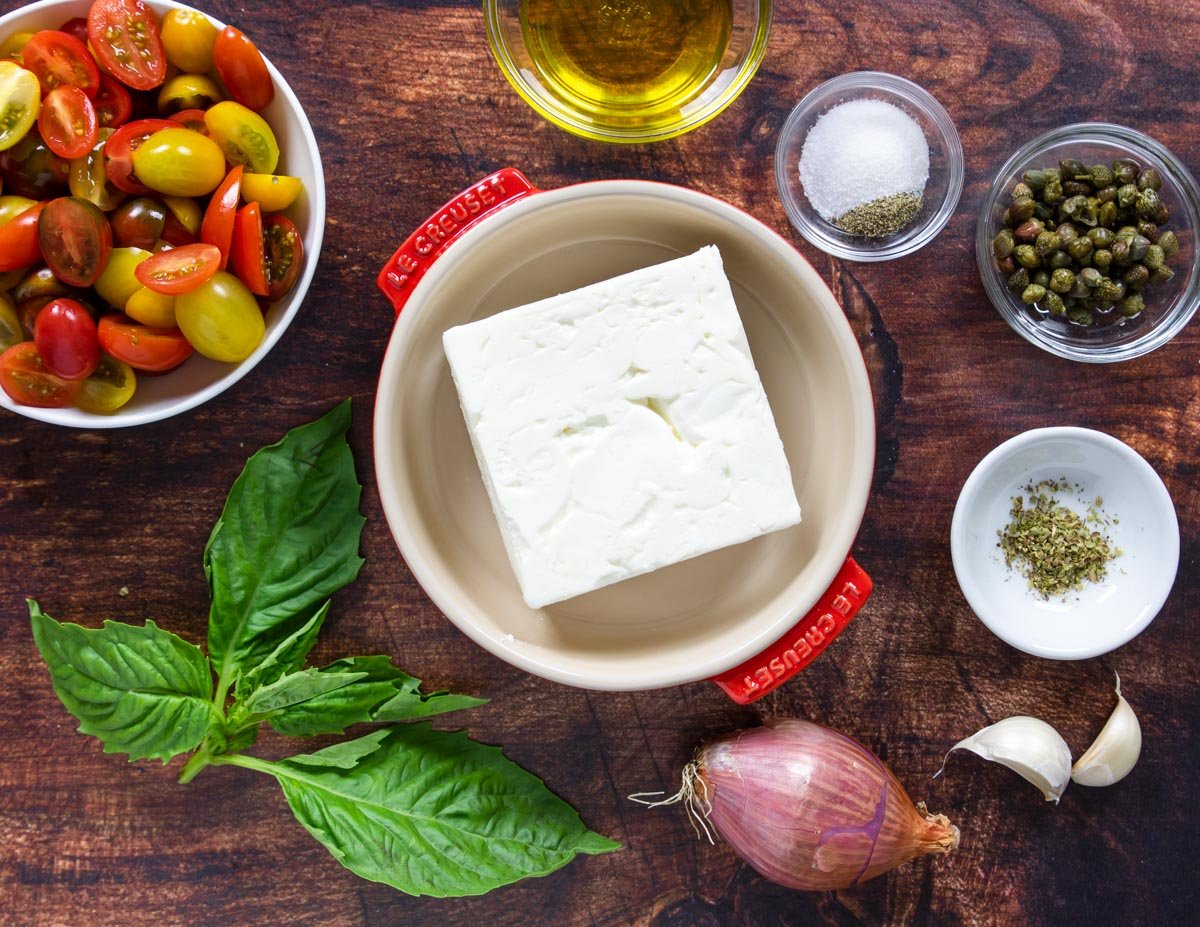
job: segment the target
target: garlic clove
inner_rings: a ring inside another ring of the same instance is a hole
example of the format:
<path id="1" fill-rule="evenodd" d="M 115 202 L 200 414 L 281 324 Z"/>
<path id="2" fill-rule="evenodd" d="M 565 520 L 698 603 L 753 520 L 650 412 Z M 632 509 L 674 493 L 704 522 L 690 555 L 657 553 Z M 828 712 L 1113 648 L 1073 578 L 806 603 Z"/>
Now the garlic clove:
<path id="1" fill-rule="evenodd" d="M 1117 674 L 1116 687 L 1118 703 L 1097 738 L 1076 763 L 1072 770 L 1072 779 L 1080 785 L 1098 787 L 1111 785 L 1123 779 L 1133 768 L 1139 758 L 1142 741 L 1140 724 L 1134 712 L 1121 693 L 1119 673 Z"/>
<path id="2" fill-rule="evenodd" d="M 1039 789 L 1047 801 L 1058 802 L 1071 778 L 1071 755 L 1068 745 L 1055 728 L 1040 719 L 1027 716 L 1013 716 L 989 726 L 955 744 L 947 754 L 959 749 L 969 750 L 989 761 L 1000 763 L 1016 772 Z"/>

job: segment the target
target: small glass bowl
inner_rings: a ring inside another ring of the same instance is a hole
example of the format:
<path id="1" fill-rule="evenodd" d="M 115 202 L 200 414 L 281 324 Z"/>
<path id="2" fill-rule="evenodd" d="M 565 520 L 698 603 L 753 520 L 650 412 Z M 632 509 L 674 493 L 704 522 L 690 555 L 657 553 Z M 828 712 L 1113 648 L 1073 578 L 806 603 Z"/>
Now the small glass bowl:
<path id="1" fill-rule="evenodd" d="M 1029 342 L 1060 357 L 1088 363 L 1110 363 L 1139 357 L 1165 344 L 1186 325 L 1200 305 L 1200 266 L 1196 259 L 1196 230 L 1200 222 L 1200 189 L 1190 172 L 1167 148 L 1143 133 L 1126 127 L 1103 123 L 1078 123 L 1057 128 L 1032 140 L 1012 155 L 1000 170 L 983 205 L 977 226 L 976 257 L 981 278 L 991 302 L 1012 328 Z M 1084 327 L 1028 306 L 1007 289 L 1007 275 L 997 267 L 992 251 L 992 239 L 1003 227 L 1002 219 L 1010 191 L 1026 170 L 1056 166 L 1061 158 L 1075 158 L 1087 165 L 1110 162 L 1119 157 L 1131 157 L 1144 167 L 1154 166 L 1163 178 L 1160 195 L 1172 214 L 1167 227 L 1176 233 L 1181 248 L 1167 263 L 1176 275 L 1164 284 L 1146 286 L 1144 293 L 1147 308 L 1134 318 L 1125 318 L 1113 309 L 1111 323 Z"/>
<path id="2" fill-rule="evenodd" d="M 806 240 L 826 253 L 852 261 L 873 262 L 889 260 L 911 254 L 932 240 L 948 222 L 961 196 L 964 174 L 964 157 L 960 138 L 948 113 L 930 93 L 907 79 L 881 72 L 862 71 L 842 75 L 825 82 L 806 95 L 792 111 L 782 128 L 775 155 L 775 178 L 780 197 L 791 223 Z M 892 236 L 875 238 L 848 234 L 824 219 L 811 205 L 800 182 L 799 163 L 804 142 L 817 119 L 836 105 L 855 100 L 881 100 L 902 109 L 921 126 L 930 150 L 930 171 L 921 212 L 911 224 Z"/>
<path id="3" fill-rule="evenodd" d="M 708 78 L 690 97 L 670 101 L 670 110 L 664 109 L 664 100 L 649 99 L 636 104 L 616 104 L 601 97 L 576 103 L 554 90 L 554 75 L 544 73 L 528 51 L 520 10 L 530 0 L 483 0 L 488 43 L 501 71 L 519 95 L 539 114 L 562 129 L 585 138 L 607 142 L 644 143 L 672 138 L 693 130 L 715 117 L 738 97 L 757 71 L 765 51 L 772 18 L 772 0 L 731 0 L 730 36 L 721 60 L 715 64 Z M 619 47 L 634 30 L 656 28 L 651 7 L 636 0 L 611 5 L 612 45 Z"/>

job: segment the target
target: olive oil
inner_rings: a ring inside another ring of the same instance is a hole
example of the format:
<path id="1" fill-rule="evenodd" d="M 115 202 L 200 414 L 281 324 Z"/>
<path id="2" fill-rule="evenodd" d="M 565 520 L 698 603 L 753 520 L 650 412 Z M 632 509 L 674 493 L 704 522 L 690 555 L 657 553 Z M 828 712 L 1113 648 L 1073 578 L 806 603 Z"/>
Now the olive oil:
<path id="1" fill-rule="evenodd" d="M 525 44 L 543 87 L 570 109 L 589 114 L 609 124 L 616 120 L 631 128 L 659 126 L 679 118 L 681 108 L 700 94 L 718 75 L 730 36 L 732 14 L 730 0 L 521 0 L 520 17 Z"/>

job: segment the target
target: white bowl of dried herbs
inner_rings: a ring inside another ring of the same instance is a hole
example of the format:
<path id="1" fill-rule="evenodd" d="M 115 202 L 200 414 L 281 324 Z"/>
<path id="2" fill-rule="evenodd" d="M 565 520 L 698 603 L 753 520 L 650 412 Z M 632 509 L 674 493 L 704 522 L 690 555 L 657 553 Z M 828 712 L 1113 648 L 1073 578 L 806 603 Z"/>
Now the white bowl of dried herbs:
<path id="1" fill-rule="evenodd" d="M 1053 659 L 1083 659 L 1106 653 L 1128 642 L 1150 624 L 1168 597 L 1177 572 L 1180 542 L 1176 512 L 1165 484 L 1147 461 L 1121 440 L 1101 432 L 1079 427 L 1054 427 L 1029 430 L 999 445 L 976 466 L 959 495 L 951 527 L 951 551 L 956 576 L 969 605 L 984 624 L 1003 641 L 1027 653 Z"/>

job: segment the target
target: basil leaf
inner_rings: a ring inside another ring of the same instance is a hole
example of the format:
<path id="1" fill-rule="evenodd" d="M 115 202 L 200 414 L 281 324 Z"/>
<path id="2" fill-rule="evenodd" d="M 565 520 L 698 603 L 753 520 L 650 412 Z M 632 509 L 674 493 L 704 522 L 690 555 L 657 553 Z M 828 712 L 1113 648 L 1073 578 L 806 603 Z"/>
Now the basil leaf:
<path id="1" fill-rule="evenodd" d="M 321 734 L 342 733 L 346 727 L 360 723 L 406 721 L 485 704 L 486 700 L 443 692 L 421 694 L 419 680 L 394 667 L 387 656 L 344 658 L 318 670 L 318 674 L 360 673 L 362 677 L 351 684 L 290 706 L 272 715 L 268 721 L 277 732 L 290 736 L 310 736 Z"/>
<path id="2" fill-rule="evenodd" d="M 287 674 L 301 669 L 308 654 L 312 648 L 329 610 L 329 604 L 327 600 L 322 607 L 304 624 L 280 643 L 273 652 L 237 680 L 237 693 L 240 699 L 259 688 L 270 684 Z"/>
<path id="3" fill-rule="evenodd" d="M 316 669 L 309 669 L 287 675 L 270 685 L 256 690 L 243 704 L 248 713 L 261 714 L 281 709 L 316 698 L 351 684 L 364 677 L 365 673 L 323 673 Z"/>
<path id="4" fill-rule="evenodd" d="M 143 628 L 106 620 L 103 629 L 87 629 L 75 624 L 60 623 L 43 612 L 35 600 L 28 601 L 34 640 L 49 669 L 55 691 L 68 711 L 80 721 L 79 731 L 100 738 L 107 753 L 127 753 L 131 760 L 156 757 L 164 762 L 201 744 L 209 725 L 211 716 L 212 677 L 209 663 L 199 648 L 148 621 Z"/>
<path id="5" fill-rule="evenodd" d="M 370 735 L 354 767 L 345 767 L 356 741 L 263 767 L 277 778 L 297 820 L 343 865 L 364 878 L 384 883 L 410 894 L 443 897 L 477 895 L 526 877 L 545 875 L 567 864 L 579 853 L 596 854 L 617 849 L 619 845 L 587 829 L 573 809 L 547 789 L 542 781 L 505 758 L 498 748 L 475 743 L 462 732 L 439 732 L 424 724 L 396 726 Z"/>
<path id="6" fill-rule="evenodd" d="M 331 766 L 346 769 L 352 769 L 365 757 L 379 749 L 390 731 L 386 728 L 382 728 L 374 732 L 354 740 L 340 743 L 324 749 L 315 754 L 301 754 L 288 758 L 289 763 L 311 766 Z"/>
<path id="7" fill-rule="evenodd" d="M 353 458 L 344 436 L 350 424 L 350 402 L 344 401 L 316 422 L 291 430 L 281 442 L 253 454 L 233 486 L 204 552 L 204 566 L 212 594 L 208 640 L 210 656 L 217 668 L 221 696 L 237 674 L 268 659 L 313 616 L 330 594 L 353 580 L 363 564 L 357 550 L 364 521 L 358 510 L 361 490 L 355 475 Z"/>

